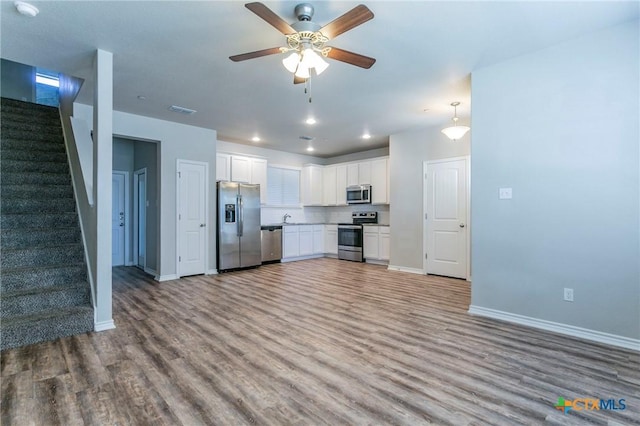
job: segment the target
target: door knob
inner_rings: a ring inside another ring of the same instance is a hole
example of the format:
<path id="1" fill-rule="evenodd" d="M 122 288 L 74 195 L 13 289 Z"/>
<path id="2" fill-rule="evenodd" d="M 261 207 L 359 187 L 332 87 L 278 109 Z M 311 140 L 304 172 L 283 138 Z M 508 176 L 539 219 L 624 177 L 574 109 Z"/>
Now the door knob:
<path id="1" fill-rule="evenodd" d="M 201 226 L 199 227 L 204 227 L 207 225 L 203 223 L 199 225 Z"/>
<path id="2" fill-rule="evenodd" d="M 124 223 L 120 223 L 120 225 L 118 226 L 123 227 L 124 225 Z"/>
<path id="3" fill-rule="evenodd" d="M 465 226 L 465 224 L 464 223 L 460 223 L 459 226 L 460 228 L 464 228 Z"/>

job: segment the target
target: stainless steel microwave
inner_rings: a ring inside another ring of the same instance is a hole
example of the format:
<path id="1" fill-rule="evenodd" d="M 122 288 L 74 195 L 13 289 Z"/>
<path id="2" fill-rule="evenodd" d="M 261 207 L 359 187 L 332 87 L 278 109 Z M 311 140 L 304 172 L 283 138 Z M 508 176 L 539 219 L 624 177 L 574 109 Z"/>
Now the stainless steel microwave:
<path id="1" fill-rule="evenodd" d="M 352 185 L 347 187 L 346 192 L 346 199 L 348 204 L 358 204 L 371 203 L 371 185 Z"/>

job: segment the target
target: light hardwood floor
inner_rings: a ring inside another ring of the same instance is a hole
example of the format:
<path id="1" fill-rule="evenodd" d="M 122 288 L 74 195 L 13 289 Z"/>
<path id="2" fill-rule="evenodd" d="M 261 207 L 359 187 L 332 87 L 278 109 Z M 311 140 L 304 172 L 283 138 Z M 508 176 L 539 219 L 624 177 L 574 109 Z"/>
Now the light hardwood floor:
<path id="1" fill-rule="evenodd" d="M 2 352 L 2 425 L 129 425 L 265 424 L 269 425 L 418 424 L 640 424 L 640 354 L 559 335 L 467 315 L 470 294 L 467 281 L 387 271 L 385 267 L 326 259 L 315 259 L 211 276 L 197 276 L 158 284 L 136 268 L 115 268 L 113 289 L 115 330 L 86 334 Z M 559 396 L 568 399 L 591 397 L 626 399 L 625 411 L 572 411 L 566 415 L 554 408 Z"/>

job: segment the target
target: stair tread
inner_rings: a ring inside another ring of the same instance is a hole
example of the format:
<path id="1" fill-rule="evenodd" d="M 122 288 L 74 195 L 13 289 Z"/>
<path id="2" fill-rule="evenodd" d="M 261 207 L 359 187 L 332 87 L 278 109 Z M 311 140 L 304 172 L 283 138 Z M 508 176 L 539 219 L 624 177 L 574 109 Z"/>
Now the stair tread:
<path id="1" fill-rule="evenodd" d="M 9 299 L 16 297 L 40 294 L 45 294 L 69 291 L 75 291 L 79 289 L 85 291 L 89 291 L 89 285 L 86 281 L 72 281 L 69 285 L 61 286 L 53 286 L 33 287 L 17 290 L 3 290 L 0 296 L 0 301 L 4 302 Z"/>
<path id="2" fill-rule="evenodd" d="M 93 307 L 89 304 L 87 305 L 71 306 L 58 308 L 39 312 L 37 314 L 16 316 L 3 318 L 0 327 L 0 329 L 5 329 L 9 327 L 34 321 L 54 318 L 59 317 L 66 317 L 78 313 L 85 313 L 93 315 Z"/>

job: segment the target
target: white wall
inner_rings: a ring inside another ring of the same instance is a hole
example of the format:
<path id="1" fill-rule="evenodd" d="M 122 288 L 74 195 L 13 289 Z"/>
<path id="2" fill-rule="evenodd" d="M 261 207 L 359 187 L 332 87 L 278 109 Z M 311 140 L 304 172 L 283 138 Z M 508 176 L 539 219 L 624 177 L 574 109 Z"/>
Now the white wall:
<path id="1" fill-rule="evenodd" d="M 479 70 L 472 75 L 473 114 L 472 121 L 472 249 L 474 266 L 472 292 L 473 306 L 559 323 L 633 339 L 640 339 L 639 142 L 639 30 L 635 22 L 581 37 L 559 45 Z M 513 187 L 513 200 L 498 200 L 499 187 Z M 562 300 L 564 287 L 574 288 L 575 301 L 571 303 Z"/>
<path id="2" fill-rule="evenodd" d="M 159 193 L 160 217 L 158 255 L 159 263 L 157 271 L 160 279 L 170 278 L 176 274 L 176 189 L 177 158 L 209 163 L 210 190 L 215 187 L 216 132 L 212 130 L 115 111 L 113 111 L 113 134 L 129 138 L 159 142 L 159 161 L 160 189 Z M 215 226 L 208 226 L 209 256 L 207 269 L 215 269 Z M 85 119 L 88 123 L 92 123 L 92 107 L 80 104 L 74 104 L 74 115 Z M 215 197 L 209 197 L 209 223 L 215 224 Z"/>
<path id="3" fill-rule="evenodd" d="M 410 131 L 390 136 L 389 162 L 390 182 L 390 224 L 391 228 L 390 255 L 390 265 L 413 269 L 423 270 L 423 228 L 424 224 L 423 215 L 423 165 L 425 161 L 469 155 L 470 147 L 470 134 L 457 141 L 450 141 L 441 131 L 441 127 L 430 127 L 423 129 Z"/>

